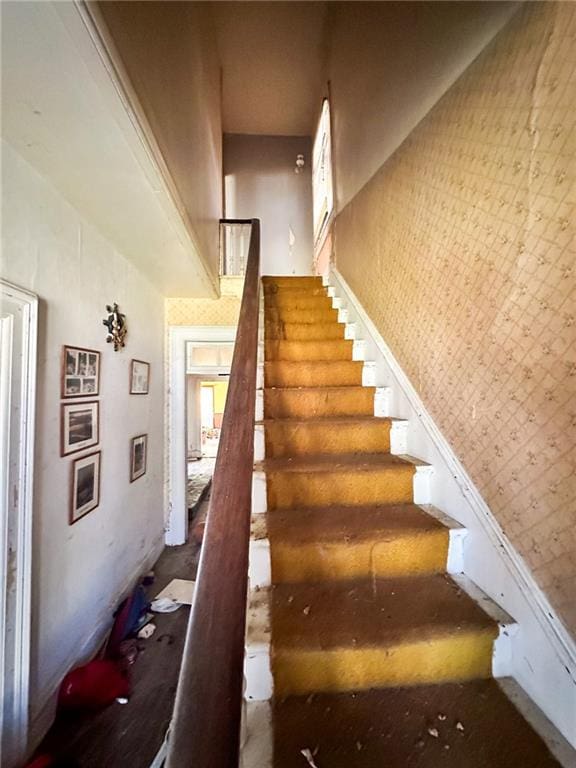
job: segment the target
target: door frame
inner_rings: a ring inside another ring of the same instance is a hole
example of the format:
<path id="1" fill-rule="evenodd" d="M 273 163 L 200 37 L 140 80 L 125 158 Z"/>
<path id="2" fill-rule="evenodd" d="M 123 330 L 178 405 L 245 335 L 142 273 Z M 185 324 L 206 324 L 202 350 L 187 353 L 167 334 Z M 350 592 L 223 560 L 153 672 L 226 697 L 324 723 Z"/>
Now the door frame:
<path id="1" fill-rule="evenodd" d="M 168 326 L 168 380 L 167 403 L 168 409 L 166 447 L 168 462 L 167 502 L 165 540 L 166 545 L 171 546 L 184 544 L 188 536 L 188 512 L 186 500 L 187 462 L 186 361 L 187 342 L 210 343 L 235 343 L 237 326 Z"/>
<path id="2" fill-rule="evenodd" d="M 29 721 L 32 561 L 33 494 L 38 327 L 38 296 L 4 280 L 0 280 L 0 305 L 6 298 L 20 306 L 22 315 L 21 340 L 21 379 L 19 397 L 19 416 L 15 424 L 9 424 L 13 418 L 12 347 L 16 329 L 12 317 L 0 321 L 1 344 L 0 405 L 0 492 L 3 504 L 8 513 L 4 518 L 0 535 L 0 577 L 1 581 L 0 610 L 0 662 L 2 674 L 5 668 L 6 598 L 5 586 L 8 563 L 8 525 L 16 541 L 11 560 L 15 558 L 14 645 L 16 655 L 13 676 L 10 681 L 13 692 L 12 705 L 7 713 L 2 704 L 0 716 L 7 755 L 0 755 L 2 765 L 17 764 L 27 756 Z M 15 490 L 10 487 L 10 451 L 14 426 L 19 446 L 17 458 L 17 494 L 11 496 L 17 500 L 12 506 L 8 504 L 9 495 Z M 10 728 L 6 728 L 5 717 L 9 714 Z M 11 511 L 13 516 L 8 524 Z"/>

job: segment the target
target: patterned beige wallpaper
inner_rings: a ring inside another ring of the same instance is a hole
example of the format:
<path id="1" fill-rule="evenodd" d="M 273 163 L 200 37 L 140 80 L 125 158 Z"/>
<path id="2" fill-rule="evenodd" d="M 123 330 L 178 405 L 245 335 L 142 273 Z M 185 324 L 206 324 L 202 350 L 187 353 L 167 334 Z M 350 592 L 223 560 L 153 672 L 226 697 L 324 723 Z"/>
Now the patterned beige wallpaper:
<path id="1" fill-rule="evenodd" d="M 241 302 L 240 298 L 232 296 L 223 296 L 218 299 L 199 299 L 169 298 L 165 299 L 166 321 L 167 325 L 201 325 L 212 326 L 223 325 L 228 326 L 237 325 Z"/>
<path id="2" fill-rule="evenodd" d="M 336 264 L 369 313 L 504 529 L 572 633 L 576 631 L 576 500 L 574 436 L 576 423 L 576 339 L 574 283 L 576 50 L 576 6 L 569 3 L 528 3 L 463 75 L 335 221 Z"/>

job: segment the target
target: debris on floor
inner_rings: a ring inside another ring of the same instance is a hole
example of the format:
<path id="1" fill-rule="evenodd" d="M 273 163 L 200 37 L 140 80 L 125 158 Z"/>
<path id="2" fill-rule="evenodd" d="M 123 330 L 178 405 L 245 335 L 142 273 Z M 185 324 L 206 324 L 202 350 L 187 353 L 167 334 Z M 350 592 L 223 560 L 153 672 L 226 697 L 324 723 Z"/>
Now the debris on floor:
<path id="1" fill-rule="evenodd" d="M 156 625 L 150 622 L 140 629 L 137 635 L 138 639 L 147 639 L 151 637 L 154 633 L 156 629 Z"/>
<path id="2" fill-rule="evenodd" d="M 150 613 L 150 600 L 162 594 L 163 588 L 179 576 L 195 579 L 200 549 L 191 536 L 187 543 L 179 547 L 167 547 L 152 571 L 145 571 L 141 583 L 147 590 L 135 589 L 119 606 L 107 641 L 95 660 L 114 664 L 128 689 L 118 690 L 118 695 L 110 701 L 111 693 L 106 697 L 107 705 L 98 709 L 59 708 L 55 722 L 38 749 L 34 759 L 41 758 L 45 762 L 33 762 L 28 768 L 122 768 L 129 765 L 139 768 L 160 767 L 163 759 L 163 743 L 170 723 L 189 614 L 188 606 L 178 602 L 173 613 Z"/>
<path id="3" fill-rule="evenodd" d="M 111 704 L 119 697 L 128 697 L 130 688 L 129 680 L 120 668 L 117 662 L 107 659 L 95 659 L 73 670 L 66 675 L 61 685 L 58 698 L 58 705 L 61 709 L 74 710 L 91 709 L 96 710 L 101 709 Z"/>
<path id="4" fill-rule="evenodd" d="M 189 461 L 188 466 L 187 493 L 187 504 L 188 510 L 194 514 L 199 506 L 206 497 L 210 487 L 214 470 L 215 462 L 214 458 L 204 457 L 196 461 Z"/>
<path id="5" fill-rule="evenodd" d="M 191 605 L 193 597 L 195 585 L 195 581 L 180 579 L 173 579 L 156 597 L 155 602 L 161 599 L 167 598 L 176 603 L 188 605 Z"/>
<path id="6" fill-rule="evenodd" d="M 163 597 L 152 601 L 151 606 L 150 605 L 152 611 L 156 613 L 171 613 L 178 610 L 181 606 L 181 604 L 174 601 L 167 597 Z"/>
<path id="7" fill-rule="evenodd" d="M 310 749 L 306 748 L 301 750 L 301 754 L 304 756 L 308 763 L 310 767 L 311 768 L 318 768 L 314 760 L 311 752 Z"/>

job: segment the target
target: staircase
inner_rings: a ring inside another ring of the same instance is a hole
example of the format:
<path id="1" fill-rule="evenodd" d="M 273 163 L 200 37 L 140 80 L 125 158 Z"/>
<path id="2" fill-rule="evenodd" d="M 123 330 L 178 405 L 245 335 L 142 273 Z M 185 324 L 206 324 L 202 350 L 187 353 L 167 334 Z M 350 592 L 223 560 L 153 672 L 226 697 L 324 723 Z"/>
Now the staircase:
<path id="1" fill-rule="evenodd" d="M 374 416 L 375 387 L 362 386 L 362 362 L 353 360 L 353 341 L 348 339 L 319 277 L 264 277 L 265 305 L 265 368 L 264 411 L 267 523 L 272 569 L 271 616 L 271 659 L 274 684 L 273 717 L 275 768 L 347 768 L 351 766 L 389 768 L 456 766 L 544 768 L 558 763 L 491 677 L 493 646 L 499 632 L 498 624 L 446 574 L 450 530 L 439 515 L 414 503 L 414 477 L 421 462 L 389 452 L 392 419 Z"/>

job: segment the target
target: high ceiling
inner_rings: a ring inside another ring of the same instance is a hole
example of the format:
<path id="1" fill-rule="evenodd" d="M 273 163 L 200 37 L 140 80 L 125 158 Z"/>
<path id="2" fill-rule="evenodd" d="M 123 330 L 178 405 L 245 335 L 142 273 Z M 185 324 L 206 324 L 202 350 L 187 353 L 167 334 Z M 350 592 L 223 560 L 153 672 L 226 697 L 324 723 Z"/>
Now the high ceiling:
<path id="1" fill-rule="evenodd" d="M 223 70 L 223 131 L 229 133 L 280 135 L 312 135 L 319 113 L 323 70 L 326 6 L 325 2 L 214 2 L 212 6 L 215 20 L 219 53 Z"/>

